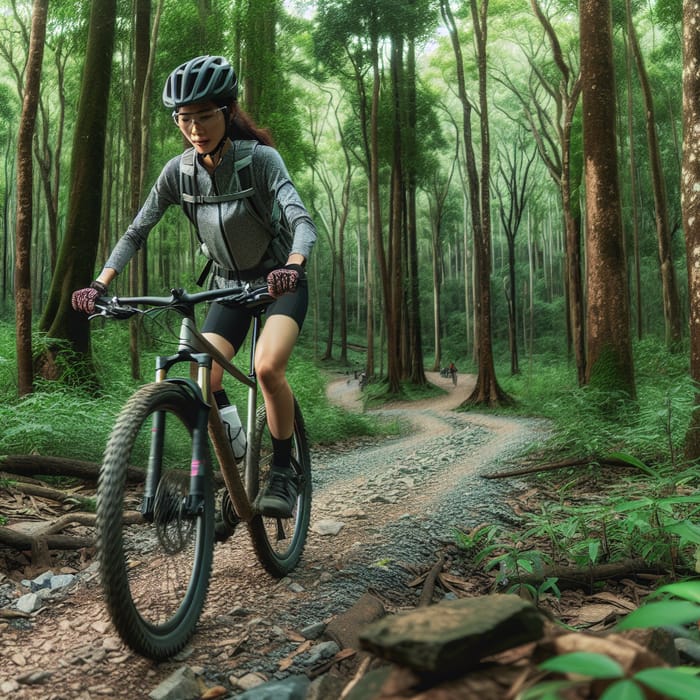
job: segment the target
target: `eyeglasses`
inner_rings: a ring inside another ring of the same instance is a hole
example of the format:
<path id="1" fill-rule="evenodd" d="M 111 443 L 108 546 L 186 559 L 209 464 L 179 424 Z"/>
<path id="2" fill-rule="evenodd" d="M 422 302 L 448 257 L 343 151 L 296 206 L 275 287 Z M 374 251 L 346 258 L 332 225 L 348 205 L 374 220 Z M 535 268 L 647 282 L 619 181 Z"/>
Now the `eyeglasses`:
<path id="1" fill-rule="evenodd" d="M 180 113 L 176 111 L 171 114 L 176 125 L 183 129 L 189 130 L 193 127 L 195 123 L 200 126 L 205 126 L 215 117 L 217 113 L 227 109 L 225 106 L 214 109 L 195 113 Z"/>

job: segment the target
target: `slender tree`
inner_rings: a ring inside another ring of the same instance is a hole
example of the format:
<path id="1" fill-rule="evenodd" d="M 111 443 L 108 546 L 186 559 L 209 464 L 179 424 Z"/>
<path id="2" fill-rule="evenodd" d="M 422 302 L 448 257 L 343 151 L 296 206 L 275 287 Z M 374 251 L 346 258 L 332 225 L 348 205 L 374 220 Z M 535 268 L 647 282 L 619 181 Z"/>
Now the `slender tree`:
<path id="1" fill-rule="evenodd" d="M 667 197 L 659 142 L 658 138 L 654 99 L 651 86 L 633 20 L 631 0 L 626 0 L 627 23 L 630 47 L 634 57 L 642 91 L 645 109 L 645 120 L 651 179 L 654 204 L 655 218 L 666 333 L 666 343 L 671 350 L 678 351 L 682 340 L 681 315 L 681 307 L 676 272 L 672 252 L 671 232 L 669 222 Z"/>
<path id="2" fill-rule="evenodd" d="M 474 390 L 464 403 L 468 405 L 485 404 L 493 406 L 510 402 L 510 398 L 503 391 L 497 381 L 493 354 L 491 292 L 491 231 L 490 208 L 490 137 L 488 117 L 486 48 L 487 34 L 488 0 L 470 0 L 470 4 L 479 81 L 479 95 L 478 102 L 481 150 L 480 167 L 477 163 L 474 147 L 471 121 L 473 108 L 466 89 L 463 55 L 456 22 L 449 0 L 441 0 L 441 11 L 449 31 L 456 59 L 458 95 L 462 109 L 462 124 L 469 189 L 471 220 L 473 229 L 476 285 L 475 305 L 477 317 L 476 331 L 477 359 L 477 378 Z"/>
<path id="3" fill-rule="evenodd" d="M 581 89 L 581 75 L 566 57 L 552 23 L 542 10 L 538 0 L 530 0 L 533 11 L 544 30 L 559 81 L 550 80 L 548 73 L 531 63 L 536 82 L 555 102 L 557 119 L 553 121 L 542 110 L 536 99 L 532 111 L 526 105 L 526 110 L 540 155 L 558 186 L 561 196 L 565 235 L 566 262 L 565 274 L 567 305 L 567 334 L 575 359 L 579 384 L 585 384 L 586 367 L 582 263 L 581 222 L 577 194 L 579 178 L 572 165 L 572 127 Z M 553 134 L 548 131 L 551 123 Z"/>
<path id="4" fill-rule="evenodd" d="M 32 392 L 34 378 L 32 356 L 32 298 L 30 260 L 33 214 L 33 169 L 32 148 L 39 101 L 41 74 L 47 24 L 48 0 L 35 0 L 33 4 L 28 59 L 26 67 L 22 111 L 17 142 L 17 197 L 15 243 L 15 280 L 14 289 L 15 299 L 16 343 L 19 395 L 25 395 Z"/>
<path id="5" fill-rule="evenodd" d="M 588 302 L 587 325 L 587 382 L 604 390 L 622 391 L 632 398 L 636 396 L 630 332 L 629 304 L 618 176 L 616 129 L 616 100 L 612 46 L 612 28 L 610 0 L 580 0 L 580 24 L 586 207 L 587 296 Z"/>
<path id="6" fill-rule="evenodd" d="M 74 352 L 89 356 L 90 342 L 88 319 L 71 309 L 71 292 L 90 282 L 94 278 L 101 216 L 102 190 L 105 156 L 105 143 L 116 18 L 116 0 L 94 0 L 91 10 L 86 51 L 72 152 L 69 205 L 65 235 L 60 250 L 46 308 L 40 322 L 40 328 L 51 338 L 67 341 Z M 57 343 L 48 352 L 43 371 L 49 376 L 55 376 L 54 356 L 60 353 L 63 344 Z"/>
<path id="7" fill-rule="evenodd" d="M 498 174 L 505 191 L 498 187 L 495 188 L 499 201 L 499 214 L 503 231 L 507 239 L 508 253 L 508 277 L 505 286 L 506 301 L 508 313 L 508 330 L 511 361 L 511 375 L 519 374 L 518 338 L 517 327 L 518 309 L 517 298 L 515 241 L 532 187 L 529 178 L 529 172 L 537 152 L 534 149 L 528 152 L 519 132 L 519 137 L 509 149 L 502 148 L 498 169 Z"/>
<path id="8" fill-rule="evenodd" d="M 683 147 L 681 185 L 682 218 L 686 245 L 690 315 L 689 323 L 690 333 L 690 373 L 696 388 L 694 402 L 695 406 L 685 440 L 685 455 L 690 460 L 700 459 L 700 173 L 700 76 L 700 31 L 698 25 L 700 14 L 700 0 L 683 0 Z"/>

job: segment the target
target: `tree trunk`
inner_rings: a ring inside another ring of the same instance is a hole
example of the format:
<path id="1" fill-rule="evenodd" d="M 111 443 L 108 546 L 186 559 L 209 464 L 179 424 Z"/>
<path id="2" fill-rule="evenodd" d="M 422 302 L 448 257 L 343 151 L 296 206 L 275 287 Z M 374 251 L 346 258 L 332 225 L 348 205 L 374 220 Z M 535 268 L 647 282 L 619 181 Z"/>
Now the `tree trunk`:
<path id="1" fill-rule="evenodd" d="M 622 391 L 632 400 L 636 395 L 630 333 L 626 264 L 624 252 L 616 143 L 616 102 L 612 48 L 611 8 L 609 0 L 581 0 L 580 7 L 581 61 L 586 200 L 587 288 L 588 307 L 587 322 L 587 382 L 606 391 Z"/>
<path id="2" fill-rule="evenodd" d="M 136 0 L 134 11 L 134 79 L 133 84 L 130 127 L 130 197 L 129 216 L 134 217 L 140 208 L 142 196 L 143 167 L 142 158 L 144 151 L 142 141 L 143 135 L 142 108 L 150 55 L 150 30 L 151 0 Z M 141 379 L 139 343 L 139 322 L 132 318 L 129 323 L 130 343 L 131 377 L 137 380 Z M 145 262 L 145 251 L 141 251 L 134 256 L 129 267 L 129 287 L 131 295 L 136 296 L 146 292 L 145 288 L 140 288 L 139 265 L 141 261 Z"/>
<path id="3" fill-rule="evenodd" d="M 398 393 L 400 386 L 398 370 L 398 346 L 396 342 L 396 322 L 391 304 L 391 287 L 388 266 L 383 242 L 380 200 L 379 145 L 378 122 L 381 78 L 379 66 L 379 50 L 377 30 L 375 26 L 370 42 L 370 49 L 372 69 L 372 83 L 373 89 L 371 106 L 370 129 L 370 168 L 371 230 L 372 244 L 383 292 L 382 305 L 385 326 L 387 330 L 387 351 L 388 355 L 387 368 L 388 392 L 391 394 Z M 368 277 L 372 273 L 368 270 Z"/>
<path id="4" fill-rule="evenodd" d="M 632 85 L 631 50 L 627 45 L 626 56 L 627 110 L 627 134 L 629 145 L 629 171 L 632 238 L 633 245 L 632 256 L 634 266 L 636 325 L 636 333 L 639 341 L 643 335 L 641 276 L 641 266 L 639 236 L 639 209 L 637 179 L 636 147 L 634 140 L 634 118 Z"/>
<path id="5" fill-rule="evenodd" d="M 471 104 L 467 95 L 461 46 L 454 17 L 448 0 L 442 0 L 441 9 L 449 29 L 456 59 L 458 95 L 462 106 L 463 130 L 474 246 L 476 287 L 475 302 L 476 319 L 477 377 L 474 390 L 463 404 L 468 405 L 486 404 L 492 406 L 508 403 L 509 399 L 499 386 L 495 372 L 492 341 L 491 308 L 491 268 L 490 173 L 490 152 L 487 96 L 486 91 L 486 51 L 488 0 L 484 0 L 477 6 L 477 0 L 470 1 L 476 48 L 476 55 L 479 78 L 479 99 L 481 150 L 481 173 L 477 168 L 471 126 Z"/>
<path id="6" fill-rule="evenodd" d="M 400 385 L 399 380 L 405 378 L 406 356 L 405 334 L 406 324 L 404 287 L 406 258 L 404 254 L 404 242 L 405 206 L 404 157 L 402 145 L 402 129 L 405 115 L 402 94 L 403 70 L 403 43 L 401 37 L 393 37 L 391 52 L 392 124 L 392 159 L 391 164 L 388 263 L 390 286 L 390 297 L 389 302 L 393 323 L 387 326 L 387 344 L 389 348 L 394 347 L 396 356 L 392 359 L 392 350 L 389 350 L 388 362 L 389 372 L 389 393 L 398 393 Z"/>
<path id="7" fill-rule="evenodd" d="M 407 226 L 409 277 L 409 291 L 408 310 L 409 314 L 410 372 L 410 382 L 421 387 L 427 383 L 423 361 L 422 330 L 420 311 L 420 291 L 418 265 L 418 236 L 416 202 L 417 180 L 417 151 L 416 134 L 417 114 L 415 41 L 411 39 L 408 46 L 407 67 L 407 117 L 408 127 L 405 134 L 408 140 L 407 155 L 407 187 L 408 191 Z"/>
<path id="8" fill-rule="evenodd" d="M 560 190 L 564 225 L 565 261 L 565 294 L 567 302 L 567 319 L 568 341 L 573 350 L 579 385 L 585 384 L 586 368 L 582 270 L 581 257 L 581 227 L 571 164 L 571 138 L 572 124 L 580 92 L 580 76 L 573 78 L 571 69 L 564 59 L 564 55 L 554 29 L 536 0 L 531 0 L 531 6 L 549 41 L 555 65 L 561 76 L 559 85 L 544 83 L 545 90 L 555 98 L 561 121 L 556 123 L 556 137 L 560 147 L 560 163 L 555 162 L 548 153 L 547 145 L 536 127 L 535 119 L 531 116 L 531 123 L 540 154 Z M 544 76 L 538 75 L 539 81 L 545 81 Z M 548 123 L 549 119 L 544 117 L 541 122 Z"/>
<path id="9" fill-rule="evenodd" d="M 72 350 L 89 358 L 90 352 L 90 340 L 88 320 L 85 315 L 72 310 L 70 299 L 72 291 L 86 285 L 93 279 L 99 237 L 105 152 L 105 142 L 116 17 L 116 0 L 95 0 L 92 4 L 80 99 L 75 127 L 75 136 L 72 150 L 71 185 L 65 235 L 59 254 L 46 308 L 39 326 L 51 338 L 68 341 Z M 60 346 L 55 346 L 53 354 L 61 353 Z M 48 357 L 48 366 L 53 365 L 53 358 Z"/>
<path id="10" fill-rule="evenodd" d="M 39 101 L 42 64 L 47 24 L 48 0 L 35 0 L 32 9 L 32 22 L 21 117 L 19 123 L 17 150 L 17 196 L 15 246 L 15 290 L 16 346 L 19 396 L 23 396 L 33 391 L 32 336 L 31 246 L 33 221 L 33 170 L 32 147 Z"/>
<path id="11" fill-rule="evenodd" d="M 681 306 L 676 273 L 673 259 L 671 235 L 668 218 L 668 209 L 662 162 L 656 127 L 654 100 L 646 69 L 632 18 L 631 0 L 626 0 L 626 6 L 629 38 L 639 77 L 645 106 L 647 140 L 649 153 L 652 189 L 654 198 L 657 239 L 662 288 L 663 306 L 666 329 L 666 345 L 673 351 L 679 351 L 682 339 L 681 314 Z"/>
<path id="12" fill-rule="evenodd" d="M 700 386 L 700 140 L 697 135 L 700 131 L 700 34 L 697 23 L 700 12 L 700 2 L 696 0 L 683 0 L 683 150 L 681 184 L 681 196 L 682 218 L 685 237 L 688 276 L 690 317 L 689 321 L 690 335 L 690 373 L 696 387 Z M 691 415 L 691 421 L 685 437 L 685 456 L 692 461 L 700 459 L 700 391 L 695 392 L 695 409 Z"/>

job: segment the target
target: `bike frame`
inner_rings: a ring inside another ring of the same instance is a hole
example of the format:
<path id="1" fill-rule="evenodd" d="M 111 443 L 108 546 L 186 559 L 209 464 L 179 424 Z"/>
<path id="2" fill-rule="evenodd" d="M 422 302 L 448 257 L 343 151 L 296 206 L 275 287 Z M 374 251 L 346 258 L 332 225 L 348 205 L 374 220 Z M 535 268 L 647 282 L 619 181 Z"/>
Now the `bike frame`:
<path id="1" fill-rule="evenodd" d="M 252 445 L 256 427 L 258 393 L 254 359 L 266 305 L 252 311 L 253 321 L 249 359 L 249 371 L 247 375 L 229 361 L 197 328 L 193 317 L 184 315 L 181 320 L 177 355 L 156 357 L 155 382 L 170 382 L 184 385 L 202 407 L 193 435 L 193 453 L 190 471 L 190 490 L 185 509 L 191 516 L 200 513 L 204 506 L 204 481 L 206 472 L 200 458 L 205 453 L 204 444 L 207 432 L 211 439 L 219 466 L 236 514 L 241 521 L 249 522 L 256 514 L 250 501 L 258 482 L 250 449 L 245 452 L 245 484 L 242 477 L 218 411 L 214 409 L 211 388 L 211 371 L 214 360 L 230 375 L 247 387 L 246 435 L 248 445 Z M 164 440 L 164 416 L 156 414 L 153 421 L 151 449 L 142 508 L 143 517 L 152 521 L 156 489 L 161 477 L 159 472 Z M 190 363 L 190 378 L 169 378 L 168 373 L 173 366 L 184 362 Z"/>

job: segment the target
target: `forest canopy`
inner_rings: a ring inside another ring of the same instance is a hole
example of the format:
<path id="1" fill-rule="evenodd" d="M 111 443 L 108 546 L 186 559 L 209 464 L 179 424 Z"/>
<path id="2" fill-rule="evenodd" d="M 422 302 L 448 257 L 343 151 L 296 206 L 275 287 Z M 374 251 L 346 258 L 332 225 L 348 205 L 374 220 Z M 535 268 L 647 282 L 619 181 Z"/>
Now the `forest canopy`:
<path id="1" fill-rule="evenodd" d="M 92 281 L 166 162 L 183 149 L 182 139 L 160 97 L 165 78 L 176 65 L 198 54 L 224 54 L 239 72 L 242 106 L 271 133 L 318 228 L 319 238 L 308 268 L 314 291 L 305 337 L 316 358 L 348 361 L 348 347 L 362 347 L 366 373 L 386 380 L 390 393 L 404 381 L 423 383 L 425 367 L 437 369 L 454 361 L 481 377 L 474 400 L 494 404 L 507 400 L 495 377 L 494 358 L 517 374 L 522 357 L 570 357 L 579 384 L 596 383 L 635 396 L 633 343 L 646 337 L 660 338 L 673 353 L 686 349 L 691 319 L 681 194 L 684 116 L 694 95 L 683 96 L 683 66 L 699 59 L 683 35 L 682 7 L 672 1 L 591 3 L 562 0 L 401 0 L 252 0 L 189 2 L 169 0 L 11 1 L 0 17 L 0 144 L 4 164 L 0 176 L 3 209 L 0 313 L 18 323 L 18 355 L 32 351 L 31 336 L 55 338 L 54 357 L 66 346 L 90 356 L 89 325 L 69 310 L 70 291 Z M 204 264 L 191 226 L 176 206 L 152 232 L 146 250 L 116 282 L 112 292 L 164 293 L 173 286 L 192 288 Z M 25 111 L 33 99 L 37 110 L 29 148 L 20 147 Z M 51 362 L 20 364 L 19 392 L 31 391 L 33 381 L 21 372 L 46 372 Z M 42 9 L 46 19 L 35 88 L 31 81 Z"/>

